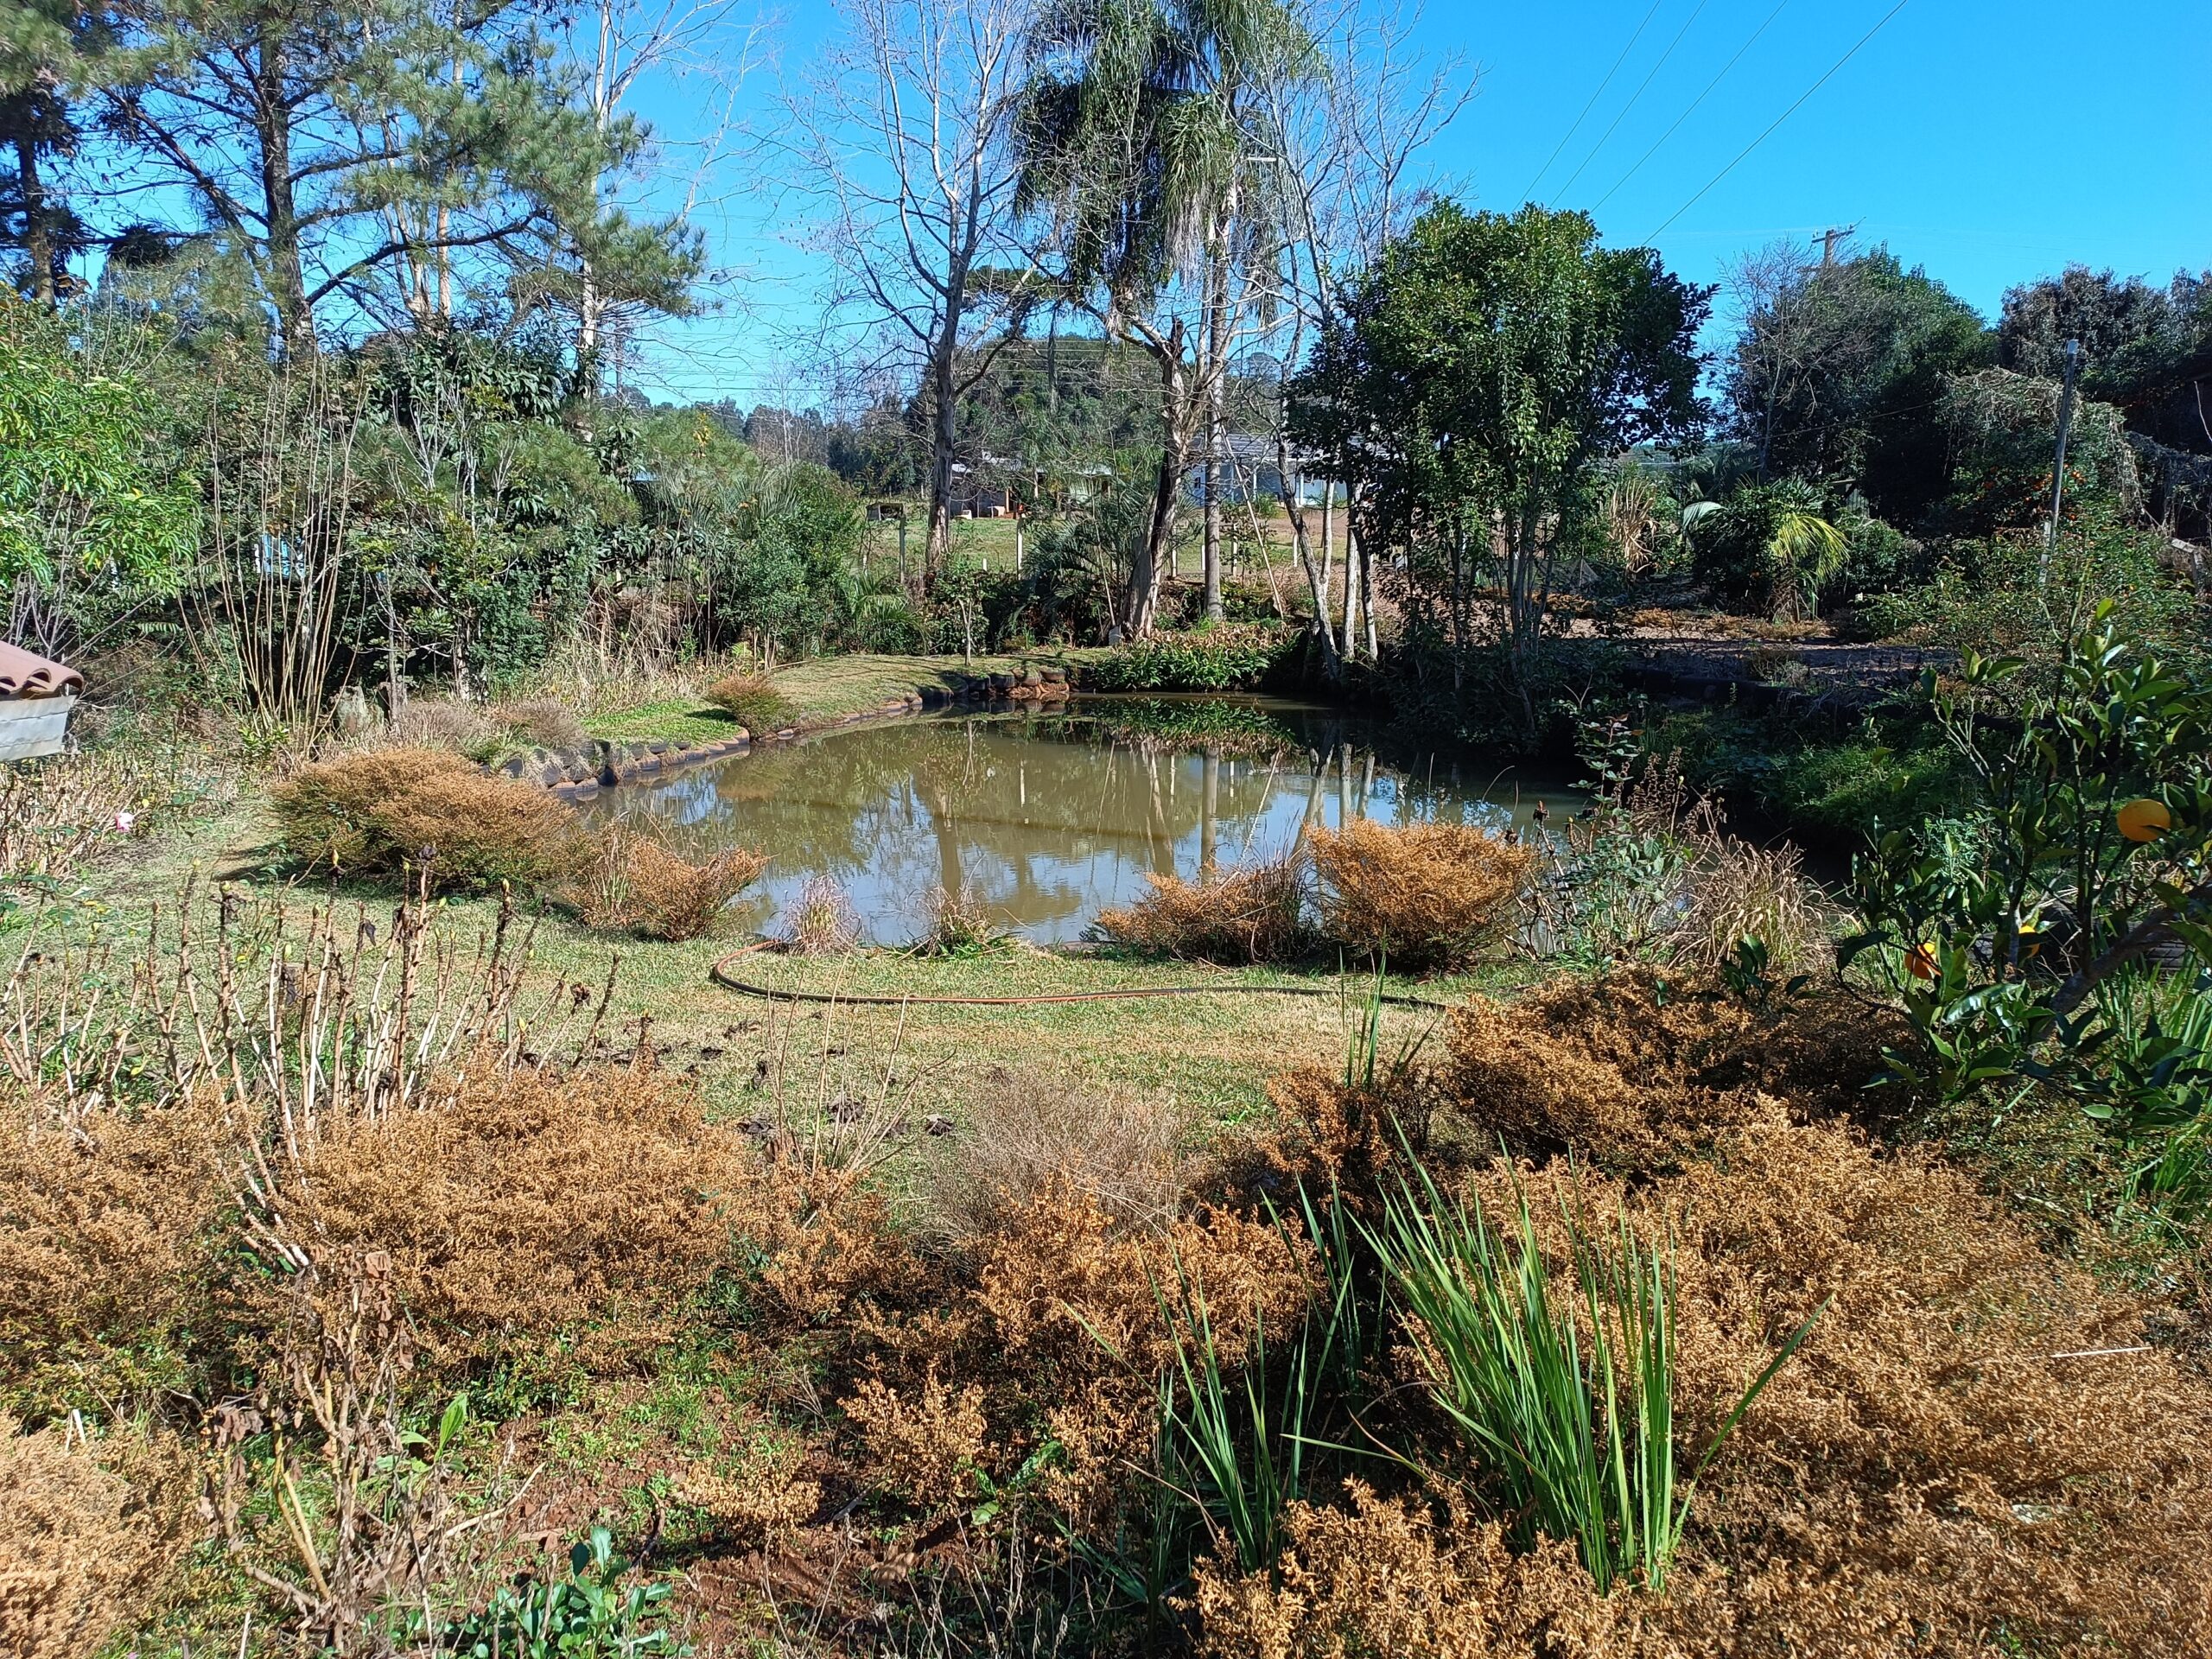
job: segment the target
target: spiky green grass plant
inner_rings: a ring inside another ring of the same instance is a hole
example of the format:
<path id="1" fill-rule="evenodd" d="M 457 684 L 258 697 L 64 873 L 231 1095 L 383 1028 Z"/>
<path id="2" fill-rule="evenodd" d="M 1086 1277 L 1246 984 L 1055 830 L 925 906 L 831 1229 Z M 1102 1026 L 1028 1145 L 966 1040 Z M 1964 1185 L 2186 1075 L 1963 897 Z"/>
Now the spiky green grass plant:
<path id="1" fill-rule="evenodd" d="M 1418 1184 L 1402 1179 L 1366 1240 L 1383 1262 L 1395 1301 L 1417 1327 L 1427 1392 L 1498 1485 L 1502 1503 L 1522 1534 L 1571 1539 L 1601 1592 L 1625 1575 L 1659 1591 L 1688 1521 L 1696 1481 L 1778 1370 L 1810 1334 L 1817 1309 L 1743 1393 L 1684 1478 L 1675 1451 L 1675 1279 L 1670 1252 L 1641 1242 L 1622 1215 L 1613 1240 L 1593 1237 L 1571 1206 L 1564 1206 L 1577 1307 L 1556 1300 L 1525 1193 L 1519 1196 L 1517 1230 L 1510 1242 L 1490 1224 L 1478 1200 L 1447 1199 L 1417 1161 Z"/>

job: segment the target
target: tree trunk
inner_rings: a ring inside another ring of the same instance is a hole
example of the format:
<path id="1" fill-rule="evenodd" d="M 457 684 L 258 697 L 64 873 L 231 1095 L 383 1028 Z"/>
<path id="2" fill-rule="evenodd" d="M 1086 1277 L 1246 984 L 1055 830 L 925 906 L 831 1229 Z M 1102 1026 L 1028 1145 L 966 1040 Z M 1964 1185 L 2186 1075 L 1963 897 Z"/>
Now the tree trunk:
<path id="1" fill-rule="evenodd" d="M 1344 565 L 1344 588 L 1341 638 L 1343 657 L 1348 661 L 1357 660 L 1357 619 L 1362 601 L 1360 569 L 1353 556 L 1353 548 L 1348 541 Z"/>
<path id="2" fill-rule="evenodd" d="M 1332 682 L 1340 677 L 1341 664 L 1329 610 L 1327 575 L 1314 560 L 1306 513 L 1293 482 L 1287 440 L 1279 425 L 1276 439 L 1276 455 L 1279 498 L 1290 521 L 1298 558 L 1308 582 L 1314 608 L 1314 629 L 1322 646 L 1325 674 Z"/>
<path id="3" fill-rule="evenodd" d="M 285 94 L 286 57 L 283 45 L 263 35 L 256 77 L 254 124 L 259 154 L 261 182 L 266 209 L 267 282 L 281 331 L 280 352 L 286 359 L 313 356 L 315 342 L 314 320 L 306 299 L 295 182 L 290 164 L 291 111 Z"/>
<path id="4" fill-rule="evenodd" d="M 31 95 L 10 102 L 20 104 L 21 122 L 13 136 L 24 224 L 24 247 L 29 262 L 33 300 L 51 308 L 57 298 L 54 274 L 54 251 L 42 182 L 39 172 L 35 125 L 37 113 Z"/>
<path id="5" fill-rule="evenodd" d="M 1207 323 L 1205 519 L 1202 578 L 1205 613 L 1209 621 L 1218 622 L 1224 618 L 1221 561 L 1222 523 L 1220 496 L 1224 429 L 1225 370 L 1225 337 L 1228 327 L 1225 268 L 1217 260 L 1211 282 L 1213 290 Z"/>
<path id="6" fill-rule="evenodd" d="M 1124 610 L 1128 630 L 1131 638 L 1149 638 L 1154 628 L 1164 563 L 1172 555 L 1183 474 L 1189 461 L 1192 414 L 1183 351 L 1185 330 L 1179 319 L 1154 349 L 1162 373 L 1162 445 L 1146 542 L 1131 570 Z"/>
<path id="7" fill-rule="evenodd" d="M 941 346 L 934 355 L 931 373 L 932 400 L 928 508 L 924 553 L 923 588 L 925 594 L 934 590 L 949 565 L 954 469 L 957 456 L 957 413 L 951 354 Z"/>

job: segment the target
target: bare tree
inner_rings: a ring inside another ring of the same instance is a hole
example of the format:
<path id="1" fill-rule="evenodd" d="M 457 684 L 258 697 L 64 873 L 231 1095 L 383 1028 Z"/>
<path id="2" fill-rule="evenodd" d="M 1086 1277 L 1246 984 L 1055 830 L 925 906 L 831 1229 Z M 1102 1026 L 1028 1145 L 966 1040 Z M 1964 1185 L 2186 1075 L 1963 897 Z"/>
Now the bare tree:
<path id="1" fill-rule="evenodd" d="M 1758 410 L 1759 476 L 1765 479 L 1770 469 L 1776 410 L 1802 372 L 1811 334 L 1806 308 L 1796 302 L 1815 264 L 1810 245 L 1784 238 L 1737 257 L 1726 267 L 1722 285 L 1737 318 L 1736 374 Z"/>
<path id="2" fill-rule="evenodd" d="M 1331 614 L 1328 547 L 1317 550 L 1301 488 L 1304 461 L 1290 449 L 1287 418 L 1287 382 L 1337 302 L 1338 277 L 1367 266 L 1435 193 L 1423 169 L 1422 154 L 1474 95 L 1474 82 L 1456 60 L 1424 67 L 1408 45 L 1418 12 L 1374 10 L 1354 0 L 1320 0 L 1306 11 L 1306 26 L 1326 60 L 1324 73 L 1272 75 L 1258 89 L 1279 148 L 1271 159 L 1269 204 L 1278 218 L 1258 328 L 1279 367 L 1276 474 L 1279 493 L 1313 601 L 1317 635 L 1328 664 L 1376 652 L 1372 552 L 1359 531 L 1359 502 L 1347 498 L 1344 517 L 1347 532 L 1340 625 Z"/>
<path id="3" fill-rule="evenodd" d="M 694 307 L 693 286 L 705 263 L 687 219 L 734 128 L 734 107 L 740 86 L 756 64 L 766 27 L 760 17 L 740 18 L 738 0 L 588 0 L 559 16 L 560 55 L 598 144 L 589 172 L 556 214 L 553 230 L 518 276 L 522 305 L 549 304 L 573 319 L 579 377 L 595 388 L 601 356 L 634 333 L 637 321 L 652 314 L 685 315 Z M 696 106 L 709 114 L 707 130 L 690 140 L 696 148 L 683 201 L 659 218 L 640 216 L 625 197 L 625 175 L 633 174 L 650 149 L 667 148 L 641 124 L 631 108 L 638 92 L 658 77 L 689 84 Z"/>
<path id="4" fill-rule="evenodd" d="M 830 308 L 834 320 L 863 335 L 869 375 L 900 367 L 918 385 L 928 427 L 928 507 L 923 581 L 933 585 L 948 562 L 959 403 L 987 373 L 1041 290 L 1024 276 L 1014 231 L 1017 168 L 1006 142 L 1031 13 L 1030 0 L 842 0 L 842 36 L 823 59 L 805 94 L 791 104 L 797 181 L 824 210 L 821 234 L 836 275 Z"/>

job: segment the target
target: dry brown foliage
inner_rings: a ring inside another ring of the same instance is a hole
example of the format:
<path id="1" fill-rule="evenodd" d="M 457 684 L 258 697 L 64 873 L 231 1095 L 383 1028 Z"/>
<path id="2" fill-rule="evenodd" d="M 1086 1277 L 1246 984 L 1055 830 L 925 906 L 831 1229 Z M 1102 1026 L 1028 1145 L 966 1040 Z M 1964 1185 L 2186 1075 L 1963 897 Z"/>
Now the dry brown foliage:
<path id="1" fill-rule="evenodd" d="M 1721 994 L 1711 982 L 1663 981 L 1636 972 L 1596 981 L 1573 976 L 1556 979 L 1507 1004 L 1476 996 L 1452 1015 L 1442 1084 L 1459 1119 L 1487 1145 L 1502 1136 L 1517 1150 L 1549 1154 L 1568 1149 L 1611 1169 L 1643 1169 L 1669 1166 L 1707 1143 L 1724 1128 L 1771 1115 L 1782 1096 L 1801 1115 L 1855 1115 L 1872 1109 L 1865 1084 L 1883 1067 L 1882 1045 L 1898 1039 L 1893 1019 L 1842 997 L 1807 998 L 1773 1015 L 1761 1014 Z"/>
<path id="2" fill-rule="evenodd" d="M 1011 1215 L 1051 1187 L 1063 1186 L 1081 1193 L 1123 1222 L 1160 1224 L 1175 1211 L 1185 1174 L 1179 1148 L 1188 1127 L 1184 1114 L 1167 1098 L 1103 1091 L 1076 1078 L 1042 1071 L 1012 1071 L 995 1067 L 968 1088 L 963 1123 L 925 1170 L 924 1192 L 930 1220 L 953 1240 L 965 1243 L 1003 1231 Z"/>
<path id="3" fill-rule="evenodd" d="M 475 704 L 443 698 L 410 699 L 403 702 L 387 725 L 384 740 L 393 746 L 474 755 L 489 748 L 496 741 L 499 731 L 493 718 Z"/>
<path id="4" fill-rule="evenodd" d="M 1610 1604 L 1599 1596 L 1570 1548 L 1551 1541 L 1525 1554 L 1510 1550 L 1498 1524 L 1479 1521 L 1455 1503 L 1441 1524 L 1423 1507 L 1382 1500 L 1363 1484 L 1351 1483 L 1349 1510 L 1298 1503 L 1286 1520 L 1287 1541 L 1277 1583 L 1263 1573 L 1244 1578 L 1217 1559 L 1200 1567 L 1192 1600 L 1204 1622 L 1200 1651 L 1211 1659 L 1566 1659 L 1573 1655 L 1629 1654 L 1637 1649 L 1614 1639 L 1636 1626 L 1626 1597 Z"/>
<path id="5" fill-rule="evenodd" d="M 1518 895 L 1535 867 L 1535 855 L 1471 825 L 1417 823 L 1392 828 L 1357 817 L 1335 831 L 1317 828 L 1312 833 L 1313 856 L 1321 884 L 1320 911 L 1323 933 L 1363 960 L 1387 954 L 1391 964 L 1411 969 L 1448 968 L 1467 963 L 1512 919 Z"/>
<path id="6" fill-rule="evenodd" d="M 1117 944 L 1156 955 L 1228 963 L 1278 962 L 1303 955 L 1307 937 L 1302 918 L 1306 885 L 1303 857 L 1293 856 L 1205 875 L 1198 882 L 1185 882 L 1171 874 L 1147 873 L 1151 891 L 1134 906 L 1103 912 L 1094 924 L 1100 934 Z"/>
<path id="7" fill-rule="evenodd" d="M 756 672 L 740 672 L 715 682 L 704 693 L 706 702 L 729 715 L 754 737 L 770 735 L 795 726 L 799 715 L 796 706 L 775 686 L 770 675 Z"/>
<path id="8" fill-rule="evenodd" d="M 510 884 L 526 892 L 556 885 L 574 873 L 587 849 L 571 809 L 530 784 L 486 774 L 454 753 L 420 748 L 376 750 L 306 766 L 270 789 L 288 853 L 312 872 L 347 875 L 391 875 L 405 868 L 430 869 L 434 885 L 461 887 Z"/>
<path id="9" fill-rule="evenodd" d="M 1313 1293 L 1313 1263 L 1270 1222 L 1225 1211 L 1179 1218 L 1165 1228 L 1129 1228 L 1091 1197 L 1054 1185 L 1010 1214 L 1001 1233 L 976 1244 L 976 1301 L 983 1320 L 974 1351 L 1001 1391 L 1041 1414 L 1065 1454 L 1049 1478 L 1052 1497 L 1080 1522 L 1093 1524 L 1126 1498 L 1151 1444 L 1156 1404 L 1155 1379 L 1172 1355 L 1173 1333 L 1160 1307 L 1185 1282 L 1203 1292 L 1222 1351 L 1245 1353 L 1258 1326 L 1274 1341 L 1295 1325 Z"/>
<path id="10" fill-rule="evenodd" d="M 861 932 L 860 919 L 842 887 L 824 874 L 810 878 L 785 915 L 783 938 L 785 947 L 798 956 L 836 955 L 854 948 Z"/>
<path id="11" fill-rule="evenodd" d="M 1780 1652 L 1857 1659 L 1980 1651 L 2004 1638 L 2025 1653 L 2179 1656 L 2207 1652 L 2212 1624 L 2212 1388 L 2167 1353 L 2142 1347 L 2142 1306 L 2045 1254 L 1960 1173 L 1925 1153 L 1882 1157 L 1847 1128 L 1769 1120 L 1726 1133 L 1709 1158 L 1636 1192 L 1553 1165 L 1522 1175 L 1548 1229 L 1561 1197 L 1605 1216 L 1623 1203 L 1644 1231 L 1676 1240 L 1680 1440 L 1699 1444 L 1783 1334 L 1827 1302 L 1808 1341 L 1755 1406 L 1704 1483 L 1688 1570 L 1652 1615 L 1678 1651 L 1703 1656 Z"/>
<path id="12" fill-rule="evenodd" d="M 127 1350 L 175 1352 L 180 1338 L 207 1309 L 205 1264 L 217 1217 L 231 1192 L 219 1155 L 229 1145 L 231 1115 L 205 1093 L 177 1103 L 130 1110 L 79 1111 L 23 1094 L 0 1098 L 0 1386 L 18 1401 L 56 1408 L 65 1395 L 113 1395 L 148 1379 L 115 1372 Z"/>
<path id="13" fill-rule="evenodd" d="M 503 1352 L 543 1351 L 556 1336 L 639 1313 L 671 1317 L 727 1257 L 733 1232 L 757 1217 L 758 1160 L 739 1133 L 705 1122 L 696 1096 L 675 1082 L 635 1069 L 558 1078 L 527 1071 L 472 1083 L 442 1110 L 402 1110 L 327 1124 L 308 1177 L 284 1196 L 292 1231 L 321 1250 L 384 1252 L 394 1287 L 429 1357 L 442 1369 L 482 1365 Z M 650 1326 L 622 1326 L 615 1351 L 654 1335 Z"/>
<path id="14" fill-rule="evenodd" d="M 767 862 L 765 855 L 742 848 L 726 849 L 700 865 L 690 862 L 652 837 L 616 825 L 602 833 L 579 880 L 567 895 L 587 925 L 595 929 L 630 931 L 648 938 L 677 942 L 703 937 L 715 928 L 729 902 L 760 877 Z"/>
<path id="15" fill-rule="evenodd" d="M 587 741 L 587 734 L 576 713 L 568 704 L 551 698 L 539 698 L 498 707 L 493 712 L 495 716 L 518 740 L 551 749 L 580 749 Z"/>
<path id="16" fill-rule="evenodd" d="M 0 1418 L 0 1650 L 13 1659 L 82 1659 L 137 1618 L 184 1545 L 190 1495 L 190 1461 L 178 1446 L 112 1439 L 98 1446 L 69 1444 L 65 1428 L 24 1433 L 12 1419 Z"/>
<path id="17" fill-rule="evenodd" d="M 748 1460 L 746 1467 L 735 1475 L 721 1473 L 705 1465 L 693 1465 L 677 1474 L 671 1489 L 676 1501 L 704 1516 L 719 1539 L 739 1548 L 756 1549 L 786 1540 L 819 1509 L 823 1491 L 819 1483 L 798 1478 L 797 1447 L 787 1448 Z"/>
<path id="18" fill-rule="evenodd" d="M 944 1383 L 932 1366 L 918 1389 L 904 1396 L 876 1378 L 867 1379 L 842 1408 L 861 1430 L 867 1465 L 883 1490 L 918 1510 L 936 1515 L 954 1508 L 975 1491 L 975 1471 L 983 1454 L 986 1425 L 983 1389 L 972 1382 L 955 1390 Z"/>

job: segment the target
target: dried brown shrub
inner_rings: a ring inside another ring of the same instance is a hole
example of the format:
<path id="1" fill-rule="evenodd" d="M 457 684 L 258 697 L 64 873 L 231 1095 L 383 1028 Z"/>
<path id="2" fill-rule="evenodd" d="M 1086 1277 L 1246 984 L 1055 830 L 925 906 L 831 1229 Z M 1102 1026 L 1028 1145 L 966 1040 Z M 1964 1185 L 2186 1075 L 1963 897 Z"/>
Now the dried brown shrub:
<path id="1" fill-rule="evenodd" d="M 1637 1649 L 1623 1639 L 1636 1625 L 1625 1597 L 1612 1604 L 1599 1596 L 1570 1548 L 1553 1541 L 1524 1554 L 1508 1548 L 1501 1529 L 1454 1505 L 1442 1524 L 1422 1507 L 1382 1500 L 1363 1484 L 1351 1483 L 1349 1510 L 1299 1503 L 1286 1519 L 1287 1546 L 1276 1575 L 1241 1576 L 1218 1559 L 1199 1567 L 1192 1600 L 1204 1622 L 1199 1650 L 1211 1659 L 1363 1659 L 1366 1656 L 1404 1656 L 1406 1659 L 1561 1659 L 1572 1655 L 1628 1655 Z"/>
<path id="2" fill-rule="evenodd" d="M 1312 1295 L 1314 1264 L 1272 1224 L 1223 1210 L 1178 1219 L 1164 1228 L 1128 1227 L 1094 1198 L 1058 1184 L 1010 1213 L 1001 1233 L 976 1243 L 975 1300 L 984 1321 L 973 1338 L 995 1385 L 1042 1414 L 1064 1454 L 1047 1480 L 1052 1497 L 1080 1524 L 1092 1524 L 1128 1497 L 1147 1459 L 1156 1408 L 1155 1378 L 1172 1357 L 1173 1337 L 1160 1300 L 1185 1282 L 1203 1292 L 1222 1352 L 1245 1353 L 1260 1327 L 1272 1343 L 1294 1326 Z"/>
<path id="3" fill-rule="evenodd" d="M 1708 1143 L 1720 1130 L 1791 1109 L 1802 1115 L 1848 1115 L 1869 1109 L 1866 1085 L 1883 1066 L 1882 1046 L 1898 1038 L 1894 1020 L 1841 996 L 1809 997 L 1764 1014 L 1727 997 L 1708 982 L 1663 981 L 1648 973 L 1626 973 L 1599 980 L 1562 976 L 1510 1004 L 1477 997 L 1453 1013 L 1441 1084 L 1459 1119 L 1487 1142 L 1502 1136 L 1518 1149 L 1548 1154 L 1571 1147 L 1604 1166 L 1630 1170 L 1669 1166 Z"/>
<path id="4" fill-rule="evenodd" d="M 535 786 L 486 773 L 455 754 L 417 747 L 378 750 L 303 767 L 270 790 L 287 851 L 309 870 L 351 875 L 388 875 L 427 863 L 439 886 L 494 886 L 505 881 L 528 892 L 557 884 L 572 875 L 586 849 L 574 811 Z"/>
<path id="5" fill-rule="evenodd" d="M 233 1137 L 226 1113 L 205 1096 L 166 1107 L 74 1112 L 18 1094 L 0 1105 L 0 1386 L 22 1402 L 58 1409 L 60 1398 L 115 1395 L 172 1376 L 149 1376 L 139 1356 L 158 1354 L 176 1363 L 184 1332 L 207 1308 L 205 1281 L 216 1220 L 231 1191 L 219 1159 Z"/>
<path id="6" fill-rule="evenodd" d="M 161 1579 L 177 1560 L 185 1541 L 190 1489 L 190 1462 L 176 1446 L 111 1439 L 98 1446 L 67 1445 L 60 1428 L 24 1434 L 14 1420 L 0 1418 L 0 1649 L 14 1659 L 81 1659 L 139 1617 Z"/>
<path id="7" fill-rule="evenodd" d="M 799 709 L 775 686 L 769 674 L 750 672 L 732 675 L 713 683 L 705 692 L 706 702 L 729 715 L 750 734 L 756 736 L 771 735 L 797 725 Z"/>
<path id="8" fill-rule="evenodd" d="M 1170 874 L 1147 873 L 1151 891 L 1133 906 L 1102 912 L 1095 924 L 1099 933 L 1116 943 L 1159 956 L 1229 963 L 1276 962 L 1303 955 L 1308 937 L 1302 920 L 1306 883 L 1303 858 L 1296 855 L 1211 874 L 1192 884 Z"/>
<path id="9" fill-rule="evenodd" d="M 406 700 L 387 725 L 386 738 L 391 744 L 401 747 L 445 751 L 470 757 L 482 754 L 496 742 L 499 732 L 492 717 L 476 705 L 444 698 L 424 698 Z"/>
<path id="10" fill-rule="evenodd" d="M 550 698 L 538 698 L 502 706 L 493 711 L 495 718 L 519 741 L 552 749 L 581 749 L 588 739 L 577 713 L 564 702 Z"/>
<path id="11" fill-rule="evenodd" d="M 402 1110 L 326 1125 L 310 1181 L 292 1202 L 323 1249 L 386 1251 L 393 1281 L 430 1358 L 442 1369 L 481 1365 L 504 1352 L 543 1349 L 556 1336 L 642 1313 L 671 1316 L 727 1258 L 734 1231 L 769 1230 L 759 1192 L 759 1163 L 740 1134 L 707 1122 L 692 1090 L 635 1069 L 556 1078 L 528 1072 L 473 1082 L 443 1110 Z"/>
<path id="12" fill-rule="evenodd" d="M 932 1365 L 919 1388 L 904 1396 L 876 1378 L 867 1379 L 842 1408 L 861 1431 L 866 1466 L 882 1489 L 919 1510 L 936 1515 L 954 1508 L 975 1491 L 975 1472 L 983 1452 L 986 1427 L 982 1388 L 971 1382 L 955 1389 L 944 1382 Z"/>
<path id="13" fill-rule="evenodd" d="M 759 1548 L 789 1539 L 820 1507 L 822 1493 L 820 1483 L 798 1478 L 799 1449 L 795 1446 L 749 1459 L 739 1473 L 725 1475 L 704 1465 L 694 1465 L 677 1473 L 671 1485 L 671 1496 L 679 1503 L 699 1512 L 722 1541 L 744 1548 Z"/>
<path id="14" fill-rule="evenodd" d="M 817 874 L 808 880 L 785 915 L 783 944 L 787 950 L 800 956 L 834 955 L 853 949 L 862 932 L 860 919 L 843 888 L 830 877 Z"/>
<path id="15" fill-rule="evenodd" d="M 1442 969 L 1464 964 L 1493 939 L 1510 919 L 1518 895 L 1535 866 L 1535 854 L 1469 825 L 1433 823 L 1389 827 L 1357 817 L 1335 831 L 1317 828 L 1312 834 L 1313 856 L 1321 884 L 1321 931 L 1358 958 L 1387 956 L 1392 963 L 1408 969 Z"/>
<path id="16" fill-rule="evenodd" d="M 677 942 L 703 937 L 715 928 L 729 902 L 760 877 L 767 861 L 763 855 L 742 848 L 726 849 L 700 865 L 690 862 L 652 838 L 617 825 L 603 832 L 582 874 L 567 895 L 587 925 L 594 929 L 630 931 L 652 939 Z"/>
<path id="17" fill-rule="evenodd" d="M 2178 1656 L 2209 1650 L 2212 1615 L 2212 1387 L 2167 1353 L 2142 1347 L 2142 1306 L 2044 1253 L 1961 1173 L 1925 1152 L 1885 1158 L 1843 1128 L 1768 1122 L 1727 1133 L 1710 1158 L 1632 1195 L 1556 1164 L 1523 1177 L 1544 1217 L 1567 1196 L 1605 1215 L 1624 1201 L 1643 1231 L 1676 1240 L 1680 1441 L 1699 1445 L 1781 1336 L 1827 1301 L 1811 1338 L 1758 1401 L 1701 1485 L 1693 1553 L 1662 1617 L 1676 1643 L 1689 1653 L 1897 1656 L 1981 1651 L 2002 1632 L 2018 1651 Z"/>
<path id="18" fill-rule="evenodd" d="M 1161 1223 L 1175 1211 L 1185 1173 L 1179 1148 L 1188 1126 L 1185 1116 L 1168 1098 L 1107 1092 L 1064 1075 L 994 1068 L 965 1091 L 963 1122 L 926 1169 L 924 1192 L 935 1226 L 956 1241 L 969 1241 L 1005 1231 L 1010 1215 L 1050 1188 L 1061 1185 L 1081 1193 L 1123 1222 Z"/>

